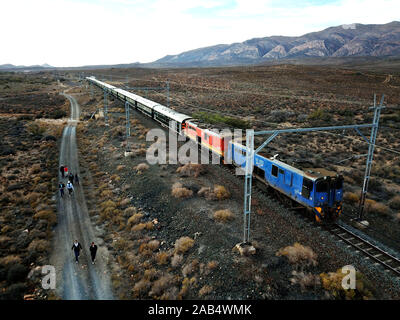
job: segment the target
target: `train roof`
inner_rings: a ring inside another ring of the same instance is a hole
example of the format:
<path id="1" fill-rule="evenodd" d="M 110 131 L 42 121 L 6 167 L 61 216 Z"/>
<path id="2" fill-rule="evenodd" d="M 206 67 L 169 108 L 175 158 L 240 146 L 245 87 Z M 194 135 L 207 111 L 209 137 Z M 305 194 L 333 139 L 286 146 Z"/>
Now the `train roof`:
<path id="1" fill-rule="evenodd" d="M 174 110 L 160 104 L 156 104 L 158 105 L 154 106 L 154 111 L 156 111 L 163 114 L 176 121 L 180 123 L 181 123 L 186 120 L 191 119 L 192 119 L 191 116 L 184 114 L 178 112 Z"/>
<path id="2" fill-rule="evenodd" d="M 117 89 L 116 87 L 109 84 L 96 79 L 95 77 L 86 77 L 86 79 L 90 80 L 99 84 L 109 89 Z"/>
<path id="3" fill-rule="evenodd" d="M 135 94 L 130 92 L 123 89 L 118 88 L 114 90 L 114 91 L 119 93 L 123 95 L 148 107 L 152 109 L 157 105 L 159 104 L 155 102 L 147 99 Z"/>
<path id="4" fill-rule="evenodd" d="M 313 181 L 326 176 L 333 177 L 337 176 L 337 173 L 332 171 L 327 170 L 323 168 L 297 168 L 290 165 L 277 159 L 273 159 L 273 157 L 269 157 L 267 154 L 263 153 L 257 153 L 258 156 L 262 157 L 267 159 L 278 166 L 278 167 L 289 170 L 298 174 L 304 176 Z M 231 143 L 241 148 L 241 149 L 245 149 L 245 146 L 241 144 L 232 141 L 228 142 Z"/>

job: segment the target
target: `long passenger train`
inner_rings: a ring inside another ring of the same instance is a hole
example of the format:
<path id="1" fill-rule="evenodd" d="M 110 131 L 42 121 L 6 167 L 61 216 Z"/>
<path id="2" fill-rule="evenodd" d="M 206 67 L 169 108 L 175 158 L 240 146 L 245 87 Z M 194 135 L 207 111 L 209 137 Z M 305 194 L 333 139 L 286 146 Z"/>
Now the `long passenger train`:
<path id="1" fill-rule="evenodd" d="M 342 176 L 322 168 L 310 168 L 304 169 L 296 168 L 272 157 L 257 153 L 254 158 L 254 168 L 253 175 L 267 185 L 274 189 L 287 199 L 311 210 L 317 222 L 337 220 L 342 212 L 343 182 Z M 190 116 L 183 114 L 140 96 L 98 80 L 94 77 L 86 77 L 87 81 L 95 85 L 103 90 L 107 90 L 109 94 L 124 102 L 128 102 L 132 107 L 179 134 L 183 135 L 217 154 L 227 162 L 243 168 L 246 164 L 246 150 L 245 146 L 207 128 L 198 121 Z"/>

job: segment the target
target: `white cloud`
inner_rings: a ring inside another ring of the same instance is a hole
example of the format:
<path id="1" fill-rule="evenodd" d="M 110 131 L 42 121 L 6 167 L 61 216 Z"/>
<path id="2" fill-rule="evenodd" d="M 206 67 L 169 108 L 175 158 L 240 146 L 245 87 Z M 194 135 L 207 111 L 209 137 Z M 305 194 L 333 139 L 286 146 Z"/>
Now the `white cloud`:
<path id="1" fill-rule="evenodd" d="M 75 66 L 89 64 L 110 64 L 114 63 L 147 62 L 160 58 L 167 54 L 175 54 L 183 51 L 210 45 L 243 41 L 250 38 L 274 35 L 299 35 L 335 25 L 356 23 L 386 23 L 397 19 L 400 11 L 400 1 L 384 0 L 378 2 L 370 0 L 344 0 L 332 3 L 293 8 L 281 1 L 278 7 L 275 0 L 237 0 L 234 7 L 230 8 L 225 0 L 155 0 L 151 1 L 139 0 L 100 0 L 96 1 L 56 0 L 12 0 L 0 2 L 0 10 L 2 17 L 0 21 L 1 40 L 0 63 L 27 64 L 40 64 L 45 62 L 57 66 Z M 203 14 L 208 9 L 211 15 Z"/>

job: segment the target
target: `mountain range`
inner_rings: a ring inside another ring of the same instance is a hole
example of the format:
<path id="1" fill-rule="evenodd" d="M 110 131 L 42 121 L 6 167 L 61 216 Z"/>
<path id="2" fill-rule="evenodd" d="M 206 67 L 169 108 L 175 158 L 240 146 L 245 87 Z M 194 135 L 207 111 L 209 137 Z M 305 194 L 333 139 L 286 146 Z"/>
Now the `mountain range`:
<path id="1" fill-rule="evenodd" d="M 361 57 L 372 58 L 376 61 L 386 57 L 400 57 L 400 21 L 394 21 L 386 24 L 355 24 L 337 26 L 295 37 L 281 36 L 274 36 L 259 38 L 254 38 L 243 42 L 230 44 L 220 44 L 188 51 L 175 55 L 169 55 L 150 63 L 137 63 L 110 65 L 85 66 L 74 68 L 56 68 L 60 69 L 87 69 L 147 67 L 157 68 L 168 67 L 198 67 L 240 65 L 271 63 L 276 63 L 280 61 L 288 61 L 288 63 L 295 63 L 302 62 L 306 63 L 325 62 L 333 63 L 337 60 L 341 63 Z M 10 64 L 0 65 L 0 70 L 12 71 L 19 70 L 37 70 L 56 69 L 48 64 L 31 66 L 15 66 Z"/>
<path id="2" fill-rule="evenodd" d="M 284 59 L 297 59 L 315 57 L 353 57 L 360 56 L 383 57 L 400 55 L 400 22 L 395 21 L 385 24 L 354 24 L 337 26 L 295 37 L 275 36 L 251 39 L 240 43 L 222 44 L 188 51 L 175 55 L 167 55 L 151 64 L 159 66 L 213 66 L 247 64 L 259 63 Z"/>

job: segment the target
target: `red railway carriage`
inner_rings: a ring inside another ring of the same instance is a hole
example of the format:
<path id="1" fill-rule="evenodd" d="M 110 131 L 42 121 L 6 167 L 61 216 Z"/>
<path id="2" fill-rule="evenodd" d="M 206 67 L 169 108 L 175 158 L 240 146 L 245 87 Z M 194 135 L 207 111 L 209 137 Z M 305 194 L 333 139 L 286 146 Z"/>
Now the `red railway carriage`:
<path id="1" fill-rule="evenodd" d="M 184 134 L 194 141 L 198 143 L 216 153 L 223 158 L 225 149 L 224 146 L 224 137 L 220 135 L 220 134 L 209 129 L 203 129 L 199 126 L 205 126 L 202 124 L 200 124 L 196 121 L 191 120 L 186 122 L 184 130 Z"/>

